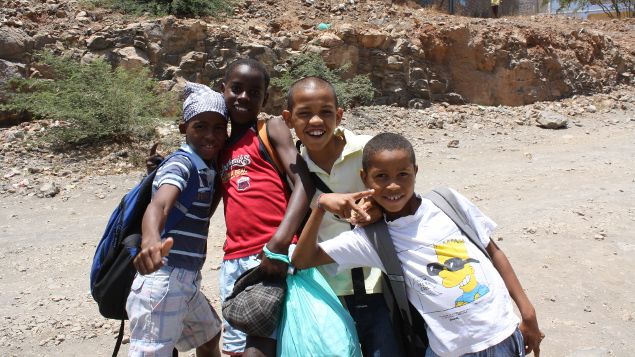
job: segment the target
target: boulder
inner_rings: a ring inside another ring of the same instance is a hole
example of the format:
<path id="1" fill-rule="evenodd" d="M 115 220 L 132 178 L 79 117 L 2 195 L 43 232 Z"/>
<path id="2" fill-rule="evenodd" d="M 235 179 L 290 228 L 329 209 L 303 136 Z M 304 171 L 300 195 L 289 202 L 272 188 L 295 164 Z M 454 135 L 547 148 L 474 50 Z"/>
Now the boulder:
<path id="1" fill-rule="evenodd" d="M 559 129 L 566 128 L 568 124 L 568 120 L 565 116 L 555 112 L 549 110 L 545 110 L 540 112 L 539 116 L 536 118 L 537 126 L 548 129 Z"/>
<path id="2" fill-rule="evenodd" d="M 126 47 L 113 51 L 119 58 L 119 65 L 126 69 L 132 70 L 133 69 L 139 69 L 149 64 L 149 60 L 147 55 L 142 51 L 137 48 L 130 46 L 132 47 Z"/>
<path id="3" fill-rule="evenodd" d="M 205 62 L 207 58 L 207 53 L 193 51 L 188 53 L 183 56 L 179 65 L 179 70 L 186 72 L 190 72 L 199 71 L 203 69 Z"/>
<path id="4" fill-rule="evenodd" d="M 364 48 L 380 48 L 385 42 L 387 38 L 387 34 L 384 33 L 377 30 L 369 30 L 359 35 L 359 41 Z"/>
<path id="5" fill-rule="evenodd" d="M 312 41 L 311 42 L 311 43 L 322 47 L 331 48 L 338 47 L 342 45 L 343 45 L 344 41 L 339 37 L 333 33 L 328 33 L 328 32 L 320 35 Z"/>
<path id="6" fill-rule="evenodd" d="M 103 34 L 95 34 L 87 39 L 86 42 L 86 46 L 91 50 L 103 50 L 108 48 L 112 46 L 112 41 L 108 40 Z"/>
<path id="7" fill-rule="evenodd" d="M 8 60 L 21 60 L 25 57 L 26 53 L 33 48 L 33 39 L 20 29 L 6 26 L 2 26 L 0 29 L 0 58 Z"/>

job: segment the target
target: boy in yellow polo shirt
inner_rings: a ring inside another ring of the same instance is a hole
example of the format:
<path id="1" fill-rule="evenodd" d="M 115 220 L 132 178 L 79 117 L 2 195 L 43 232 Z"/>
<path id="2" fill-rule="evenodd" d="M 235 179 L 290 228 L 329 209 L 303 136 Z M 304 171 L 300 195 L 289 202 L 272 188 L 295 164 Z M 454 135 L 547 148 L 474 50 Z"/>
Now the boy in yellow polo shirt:
<path id="1" fill-rule="evenodd" d="M 295 82 L 290 88 L 287 99 L 287 110 L 283 111 L 283 117 L 288 126 L 293 129 L 303 145 L 300 149 L 301 155 L 306 162 L 317 189 L 315 197 L 326 190 L 341 193 L 359 192 L 365 188 L 359 174 L 362 167 L 362 150 L 372 136 L 358 135 L 339 126 L 343 115 L 343 109 L 338 107 L 337 97 L 331 84 L 321 78 L 308 77 Z M 389 312 L 382 293 L 381 282 L 381 270 L 374 268 L 358 268 L 345 271 L 333 276 L 327 273 L 329 267 L 322 267 L 322 273 L 336 294 L 344 300 L 348 309 L 356 323 L 358 334 L 364 356 L 398 356 L 402 355 L 391 325 Z M 349 221 L 331 214 L 327 214 L 319 227 L 319 241 L 325 241 L 351 229 Z"/>

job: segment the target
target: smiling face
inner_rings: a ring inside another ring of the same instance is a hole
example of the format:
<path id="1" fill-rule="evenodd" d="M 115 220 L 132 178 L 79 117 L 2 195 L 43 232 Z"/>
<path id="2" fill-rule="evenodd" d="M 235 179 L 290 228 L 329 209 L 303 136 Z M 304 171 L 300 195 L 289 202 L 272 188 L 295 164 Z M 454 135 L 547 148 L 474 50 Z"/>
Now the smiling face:
<path id="1" fill-rule="evenodd" d="M 378 204 L 383 208 L 387 218 L 391 220 L 401 217 L 414 214 L 420 203 L 414 194 L 414 190 L 416 174 L 418 169 L 408 151 L 401 149 L 393 150 L 381 150 L 376 152 L 371 156 L 366 169 L 362 171 L 361 175 L 362 179 L 367 187 L 375 190 L 373 197 Z"/>
<path id="2" fill-rule="evenodd" d="M 287 110 L 283 111 L 283 117 L 289 128 L 293 128 L 296 134 L 310 153 L 318 153 L 324 150 L 325 147 L 331 143 L 334 138 L 334 132 L 336 128 L 340 123 L 343 113 L 342 108 L 337 108 L 335 94 L 329 86 L 315 82 L 311 82 L 298 87 L 293 90 L 291 100 L 293 104 L 291 111 Z"/>
<path id="3" fill-rule="evenodd" d="M 227 137 L 227 123 L 225 119 L 221 114 L 213 112 L 204 112 L 197 115 L 185 123 L 180 123 L 179 128 L 180 132 L 186 135 L 186 142 L 208 165 L 216 160 L 218 154 L 225 144 Z"/>
<path id="4" fill-rule="evenodd" d="M 246 64 L 241 64 L 233 68 L 226 83 L 223 83 L 222 88 L 230 119 L 233 124 L 246 125 L 250 124 L 256 121 L 258 116 L 268 97 L 265 84 L 265 75 L 259 70 Z"/>
<path id="5" fill-rule="evenodd" d="M 438 274 L 442 281 L 443 286 L 447 288 L 458 287 L 465 291 L 472 291 L 475 287 L 477 283 L 474 273 L 474 269 L 470 263 L 477 260 L 469 259 L 467 249 L 463 240 L 451 240 L 434 246 L 437 257 L 441 267 Z"/>

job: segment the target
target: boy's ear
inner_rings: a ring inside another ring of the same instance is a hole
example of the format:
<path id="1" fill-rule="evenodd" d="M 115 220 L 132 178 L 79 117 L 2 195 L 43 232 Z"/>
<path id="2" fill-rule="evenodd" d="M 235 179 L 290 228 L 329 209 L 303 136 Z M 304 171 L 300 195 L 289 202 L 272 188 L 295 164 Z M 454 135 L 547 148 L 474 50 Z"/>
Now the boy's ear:
<path id="1" fill-rule="evenodd" d="M 284 120 L 289 129 L 293 129 L 293 124 L 291 120 L 292 116 L 290 111 L 288 110 L 283 110 L 282 113 L 283 120 Z"/>
<path id="2" fill-rule="evenodd" d="M 336 126 L 339 126 L 341 122 L 343 115 L 343 108 L 339 107 L 341 108 L 337 108 L 336 115 Z"/>
<path id="3" fill-rule="evenodd" d="M 179 125 L 179 132 L 182 134 L 186 134 L 187 124 L 186 122 L 181 122 Z"/>
<path id="4" fill-rule="evenodd" d="M 221 92 L 222 93 L 224 93 L 225 89 L 225 84 L 223 81 L 220 86 Z"/>
<path id="5" fill-rule="evenodd" d="M 368 187 L 367 180 L 367 175 L 366 171 L 363 170 L 365 169 L 361 169 L 360 172 L 360 176 L 362 181 L 366 187 Z"/>

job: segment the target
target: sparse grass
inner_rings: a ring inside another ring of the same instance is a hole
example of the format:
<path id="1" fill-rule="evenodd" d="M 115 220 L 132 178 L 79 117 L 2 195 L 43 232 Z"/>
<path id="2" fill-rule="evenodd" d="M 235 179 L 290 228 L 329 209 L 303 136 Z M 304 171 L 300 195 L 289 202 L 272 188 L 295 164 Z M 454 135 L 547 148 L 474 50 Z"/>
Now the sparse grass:
<path id="1" fill-rule="evenodd" d="M 119 68 L 113 70 L 109 64 L 100 59 L 88 64 L 82 64 L 69 58 L 57 57 L 48 53 L 41 53 L 38 60 L 49 66 L 54 74 L 53 79 L 15 79 L 9 82 L 8 88 L 9 102 L 4 108 L 12 110 L 26 109 L 36 117 L 61 121 L 60 125 L 49 128 L 44 139 L 57 146 L 73 146 L 82 145 L 97 146 L 105 142 L 122 142 L 151 137 L 157 122 L 166 116 L 166 112 L 176 99 L 167 94 L 156 94 L 156 81 L 152 79 L 147 71 L 130 71 Z"/>
<path id="2" fill-rule="evenodd" d="M 126 14 L 137 16 L 147 13 L 157 16 L 163 16 L 171 14 L 182 17 L 211 16 L 218 17 L 231 13 L 233 2 L 235 0 L 83 0 L 83 4 L 88 7 L 92 6 L 110 8 Z"/>
<path id="3" fill-rule="evenodd" d="M 362 75 L 358 75 L 351 79 L 347 80 L 342 79 L 341 74 L 349 68 L 350 64 L 346 64 L 338 69 L 331 70 L 318 54 L 311 53 L 309 54 L 302 54 L 292 58 L 291 63 L 287 71 L 279 77 L 272 79 L 272 85 L 279 88 L 285 93 L 294 82 L 302 78 L 310 76 L 316 76 L 324 79 L 330 82 L 335 89 L 338 99 L 339 105 L 343 107 L 350 107 L 363 104 L 369 104 L 373 99 L 375 90 L 368 76 Z"/>

